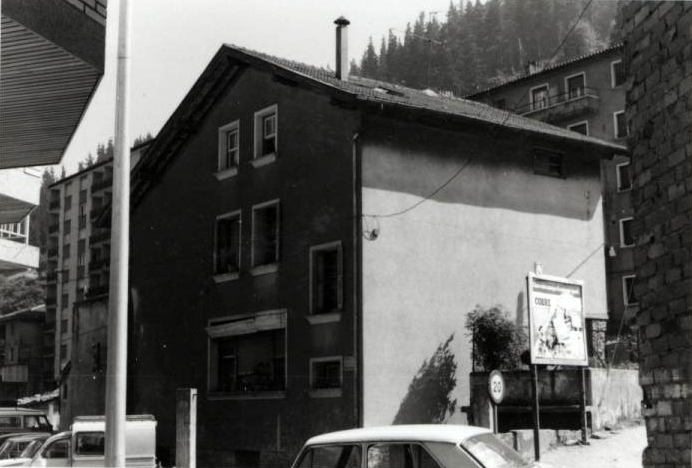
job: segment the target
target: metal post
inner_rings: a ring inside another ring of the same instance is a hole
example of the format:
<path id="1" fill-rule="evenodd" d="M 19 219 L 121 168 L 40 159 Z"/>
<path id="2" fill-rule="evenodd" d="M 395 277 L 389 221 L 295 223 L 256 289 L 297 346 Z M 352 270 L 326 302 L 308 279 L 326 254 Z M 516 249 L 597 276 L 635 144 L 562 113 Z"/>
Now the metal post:
<path id="1" fill-rule="evenodd" d="M 532 383 L 533 405 L 533 419 L 534 427 L 533 432 L 535 458 L 536 462 L 540 460 L 540 444 L 539 435 L 540 429 L 539 406 L 538 377 L 538 369 L 537 365 L 531 365 L 532 373 Z"/>
<path id="2" fill-rule="evenodd" d="M 585 368 L 581 366 L 579 370 L 580 382 L 580 406 L 581 424 L 581 428 L 582 444 L 588 444 L 587 429 L 588 420 L 587 422 L 586 404 L 586 381 Z"/>
<path id="3" fill-rule="evenodd" d="M 499 433 L 498 422 L 498 405 L 494 403 L 492 403 L 493 413 L 493 430 L 494 434 L 498 434 Z"/>
<path id="4" fill-rule="evenodd" d="M 128 128 L 129 80 L 129 62 L 130 56 L 128 31 L 129 15 L 128 0 L 119 0 L 118 35 L 115 136 L 114 142 L 113 197 L 112 209 L 111 242 L 112 248 L 110 270 L 107 364 L 105 414 L 106 418 L 105 467 L 125 467 L 125 438 L 127 371 L 127 328 L 128 294 L 129 240 L 130 161 Z"/>

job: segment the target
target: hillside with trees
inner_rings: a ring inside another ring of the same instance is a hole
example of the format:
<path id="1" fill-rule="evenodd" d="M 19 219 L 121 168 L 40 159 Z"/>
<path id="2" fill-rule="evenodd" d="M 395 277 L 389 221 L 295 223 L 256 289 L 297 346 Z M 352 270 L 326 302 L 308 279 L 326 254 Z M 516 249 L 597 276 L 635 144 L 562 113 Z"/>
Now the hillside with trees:
<path id="1" fill-rule="evenodd" d="M 538 1 L 516 0 L 488 0 L 483 3 L 478 1 L 464 5 L 451 3 L 447 12 L 421 12 L 415 23 L 406 25 L 405 31 L 391 30 L 381 39 L 378 53 L 375 43 L 371 40 L 359 64 L 352 62 L 351 67 L 354 74 L 396 83 L 415 88 L 428 88 L 463 96 L 523 75 L 529 62 L 545 65 L 573 59 L 619 42 L 618 14 L 618 1 L 571 0 L 550 0 Z M 444 21 L 437 19 L 446 14 Z"/>

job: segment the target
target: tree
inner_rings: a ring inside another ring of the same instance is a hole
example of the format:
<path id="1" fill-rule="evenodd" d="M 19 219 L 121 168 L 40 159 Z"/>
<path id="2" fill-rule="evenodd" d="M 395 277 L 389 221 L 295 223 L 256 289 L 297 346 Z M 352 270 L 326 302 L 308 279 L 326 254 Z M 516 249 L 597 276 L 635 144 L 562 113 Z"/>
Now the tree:
<path id="1" fill-rule="evenodd" d="M 363 76 L 371 78 L 377 78 L 378 72 L 378 58 L 373 44 L 372 37 L 370 37 L 368 45 L 361 62 L 361 71 Z"/>
<path id="2" fill-rule="evenodd" d="M 45 302 L 45 288 L 40 279 L 21 276 L 23 277 L 7 280 L 0 277 L 0 314 L 5 314 L 39 305 Z"/>
<path id="3" fill-rule="evenodd" d="M 486 371 L 495 370 L 510 370 L 519 368 L 521 364 L 521 355 L 527 348 L 527 338 L 523 329 L 518 329 L 508 316 L 508 312 L 500 305 L 496 305 L 487 309 L 477 305 L 473 311 L 468 314 L 465 326 L 471 336 L 473 347 L 472 359 L 474 366 L 478 366 Z"/>

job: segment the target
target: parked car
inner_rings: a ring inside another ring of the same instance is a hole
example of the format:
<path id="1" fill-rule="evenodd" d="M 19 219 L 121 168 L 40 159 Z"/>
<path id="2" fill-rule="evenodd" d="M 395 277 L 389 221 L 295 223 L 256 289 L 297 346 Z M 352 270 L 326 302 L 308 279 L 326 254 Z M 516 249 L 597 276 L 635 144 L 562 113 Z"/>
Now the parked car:
<path id="1" fill-rule="evenodd" d="M 105 418 L 101 416 L 81 416 L 75 418 L 70 431 L 62 432 L 49 437 L 35 454 L 28 465 L 36 467 L 71 467 L 82 466 L 87 467 L 104 466 L 105 430 Z M 134 415 L 127 417 L 125 428 L 125 458 L 126 466 L 149 467 L 155 468 L 156 464 L 155 450 L 156 428 L 156 421 L 152 415 Z"/>
<path id="2" fill-rule="evenodd" d="M 473 426 L 453 425 L 397 425 L 391 426 L 354 429 L 324 434 L 308 439 L 291 468 L 506 468 L 514 468 L 532 466 L 520 454 L 503 442 L 487 429 Z"/>
<path id="3" fill-rule="evenodd" d="M 8 433 L 32 431 L 49 432 L 53 430 L 52 426 L 48 420 L 44 411 L 24 408 L 10 407 L 0 407 L 0 434 Z"/>
<path id="4" fill-rule="evenodd" d="M 28 463 L 36 452 L 50 435 L 50 433 L 30 432 L 16 435 L 6 439 L 0 446 L 0 467 L 15 466 L 22 466 Z"/>

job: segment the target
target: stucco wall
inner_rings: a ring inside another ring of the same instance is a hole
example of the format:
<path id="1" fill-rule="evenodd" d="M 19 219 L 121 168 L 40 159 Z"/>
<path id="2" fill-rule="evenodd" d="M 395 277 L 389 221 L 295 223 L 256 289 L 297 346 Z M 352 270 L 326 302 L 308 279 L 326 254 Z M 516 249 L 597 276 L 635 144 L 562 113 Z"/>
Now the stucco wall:
<path id="1" fill-rule="evenodd" d="M 363 240 L 363 353 L 364 425 L 392 423 L 411 383 L 424 362 L 453 334 L 449 349 L 457 361 L 456 386 L 447 400 L 457 402 L 452 421 L 464 421 L 458 407 L 469 403 L 470 342 L 464 327 L 467 313 L 477 305 L 502 304 L 517 323 L 526 324 L 526 273 L 534 269 L 534 261 L 542 264 L 544 273 L 583 279 L 587 316 L 605 317 L 605 277 L 602 251 L 603 233 L 598 160 L 586 160 L 565 148 L 568 170 L 566 180 L 532 174 L 532 149 L 535 144 L 550 147 L 548 143 L 488 134 L 441 131 L 383 121 L 376 121 L 364 137 L 362 153 L 362 196 L 364 232 L 377 227 L 379 234 L 374 241 Z M 403 214 L 386 217 L 417 204 L 451 177 L 469 158 L 473 158 L 463 172 L 432 198 Z"/>

